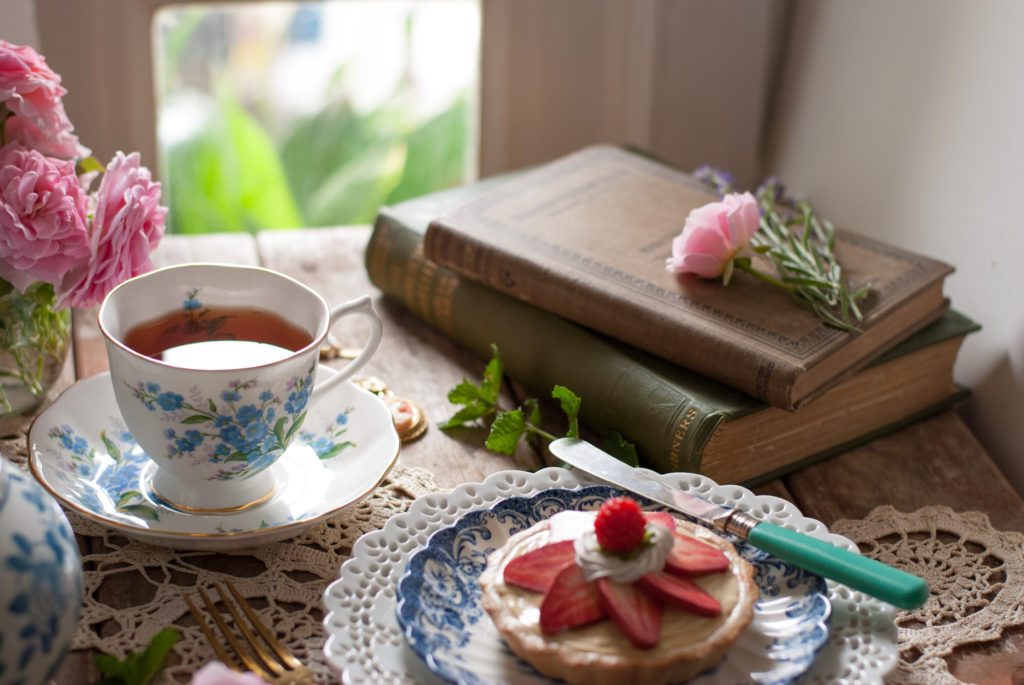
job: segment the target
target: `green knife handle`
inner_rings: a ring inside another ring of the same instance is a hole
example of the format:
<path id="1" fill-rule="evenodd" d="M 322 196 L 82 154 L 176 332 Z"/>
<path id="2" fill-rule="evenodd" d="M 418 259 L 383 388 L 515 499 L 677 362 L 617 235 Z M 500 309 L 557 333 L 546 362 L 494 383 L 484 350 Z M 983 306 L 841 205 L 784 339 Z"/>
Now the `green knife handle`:
<path id="1" fill-rule="evenodd" d="M 836 581 L 903 609 L 915 609 L 926 601 L 930 593 L 927 583 L 921 578 L 816 538 L 769 523 L 760 522 L 750 531 L 747 538 L 749 543 L 773 555 L 814 573 Z"/>

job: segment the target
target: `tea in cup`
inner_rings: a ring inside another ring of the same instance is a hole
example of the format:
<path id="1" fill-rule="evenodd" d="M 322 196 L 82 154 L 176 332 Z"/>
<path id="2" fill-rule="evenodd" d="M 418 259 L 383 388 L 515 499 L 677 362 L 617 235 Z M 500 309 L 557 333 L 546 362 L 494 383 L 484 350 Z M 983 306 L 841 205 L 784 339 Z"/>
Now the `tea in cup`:
<path id="1" fill-rule="evenodd" d="M 99 324 L 105 341 L 115 397 L 126 426 L 156 467 L 150 485 L 153 496 L 175 509 L 203 513 L 237 511 L 270 499 L 275 489 L 274 471 L 269 468 L 285 451 L 302 426 L 308 403 L 321 393 L 351 378 L 372 357 L 381 339 L 382 323 L 367 295 L 330 308 L 318 293 L 288 276 L 260 267 L 219 264 L 186 264 L 153 271 L 121 283 L 107 295 L 99 311 Z M 330 377 L 317 379 L 319 352 L 330 330 L 340 319 L 356 313 L 370 321 L 369 337 L 358 356 Z"/>

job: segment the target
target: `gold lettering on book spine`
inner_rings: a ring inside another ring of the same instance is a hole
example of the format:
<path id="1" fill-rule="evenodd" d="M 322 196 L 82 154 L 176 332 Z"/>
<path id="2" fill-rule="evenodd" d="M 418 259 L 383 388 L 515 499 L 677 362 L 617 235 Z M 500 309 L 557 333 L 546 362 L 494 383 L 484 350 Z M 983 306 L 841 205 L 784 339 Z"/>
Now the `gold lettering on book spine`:
<path id="1" fill-rule="evenodd" d="M 418 243 L 409 259 L 404 291 L 405 302 L 410 303 L 412 309 L 432 324 L 437 324 L 431 304 L 430 288 L 437 267 L 425 259 L 422 243 Z"/>
<path id="2" fill-rule="evenodd" d="M 450 335 L 454 333 L 452 316 L 454 293 L 459 280 L 450 273 L 438 270 L 434 298 L 435 312 L 437 319 L 437 325 L 444 331 Z"/>
<path id="3" fill-rule="evenodd" d="M 417 246 L 409 258 L 406 270 L 403 290 L 404 300 L 412 310 L 429 323 L 439 328 L 449 335 L 453 334 L 452 311 L 454 292 L 458 284 L 458 279 L 425 258 L 422 241 Z"/>
<path id="4" fill-rule="evenodd" d="M 698 414 L 697 410 L 691 407 L 685 413 L 673 437 L 673 441 L 669 456 L 669 471 L 674 472 L 680 470 L 681 450 L 690 426 Z"/>

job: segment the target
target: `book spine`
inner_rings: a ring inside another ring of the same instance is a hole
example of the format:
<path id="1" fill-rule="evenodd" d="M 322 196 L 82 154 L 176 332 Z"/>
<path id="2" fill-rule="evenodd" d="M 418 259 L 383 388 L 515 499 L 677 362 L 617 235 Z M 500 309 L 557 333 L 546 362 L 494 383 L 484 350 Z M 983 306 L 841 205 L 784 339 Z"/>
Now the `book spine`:
<path id="1" fill-rule="evenodd" d="M 574 321 L 702 375 L 712 378 L 774 406 L 789 410 L 796 409 L 798 402 L 793 393 L 794 383 L 808 369 L 782 354 L 775 354 L 769 349 L 752 350 L 743 338 L 718 335 L 714 326 L 682 318 L 644 298 L 623 296 L 601 286 L 601 280 L 575 279 L 567 286 L 564 276 L 529 256 L 535 253 L 530 249 L 513 250 L 488 244 L 472 233 L 454 228 L 440 222 L 432 222 L 424 237 L 424 250 L 427 260 L 473 281 Z M 633 287 L 664 296 L 663 288 L 656 283 L 633 281 Z M 600 270 L 605 266 L 589 264 L 587 268 Z M 550 244 L 544 250 L 556 249 Z"/>
<path id="2" fill-rule="evenodd" d="M 491 343 L 498 346 L 507 371 L 537 394 L 548 393 L 555 384 L 565 385 L 582 398 L 580 420 L 597 433 L 619 432 L 636 446 L 643 465 L 660 472 L 699 471 L 703 449 L 726 415 L 690 396 L 633 356 L 620 344 L 555 315 L 464 278 L 425 259 L 422 233 L 409 228 L 383 208 L 368 241 L 365 258 L 369 279 L 380 290 L 484 359 L 489 358 Z"/>

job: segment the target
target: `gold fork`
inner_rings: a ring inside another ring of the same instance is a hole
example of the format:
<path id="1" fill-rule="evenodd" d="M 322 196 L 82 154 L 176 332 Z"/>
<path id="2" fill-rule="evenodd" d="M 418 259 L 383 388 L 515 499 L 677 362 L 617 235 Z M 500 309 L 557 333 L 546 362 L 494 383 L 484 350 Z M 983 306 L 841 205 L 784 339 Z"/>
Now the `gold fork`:
<path id="1" fill-rule="evenodd" d="M 233 623 L 248 645 L 243 645 L 203 588 L 197 588 L 207 610 L 217 625 L 224 640 L 219 640 L 209 624 L 189 597 L 183 596 L 197 623 L 218 656 L 226 666 L 237 671 L 249 670 L 273 685 L 305 685 L 314 683 L 314 673 L 289 652 L 258 617 L 230 581 L 225 579 L 225 583 L 234 599 L 234 604 L 219 582 L 214 582 L 222 601 L 233 619 Z M 248 625 L 236 608 L 236 603 L 248 619 Z M 224 647 L 225 641 L 234 652 L 234 656 Z M 260 638 L 254 634 L 250 626 L 259 633 Z"/>

